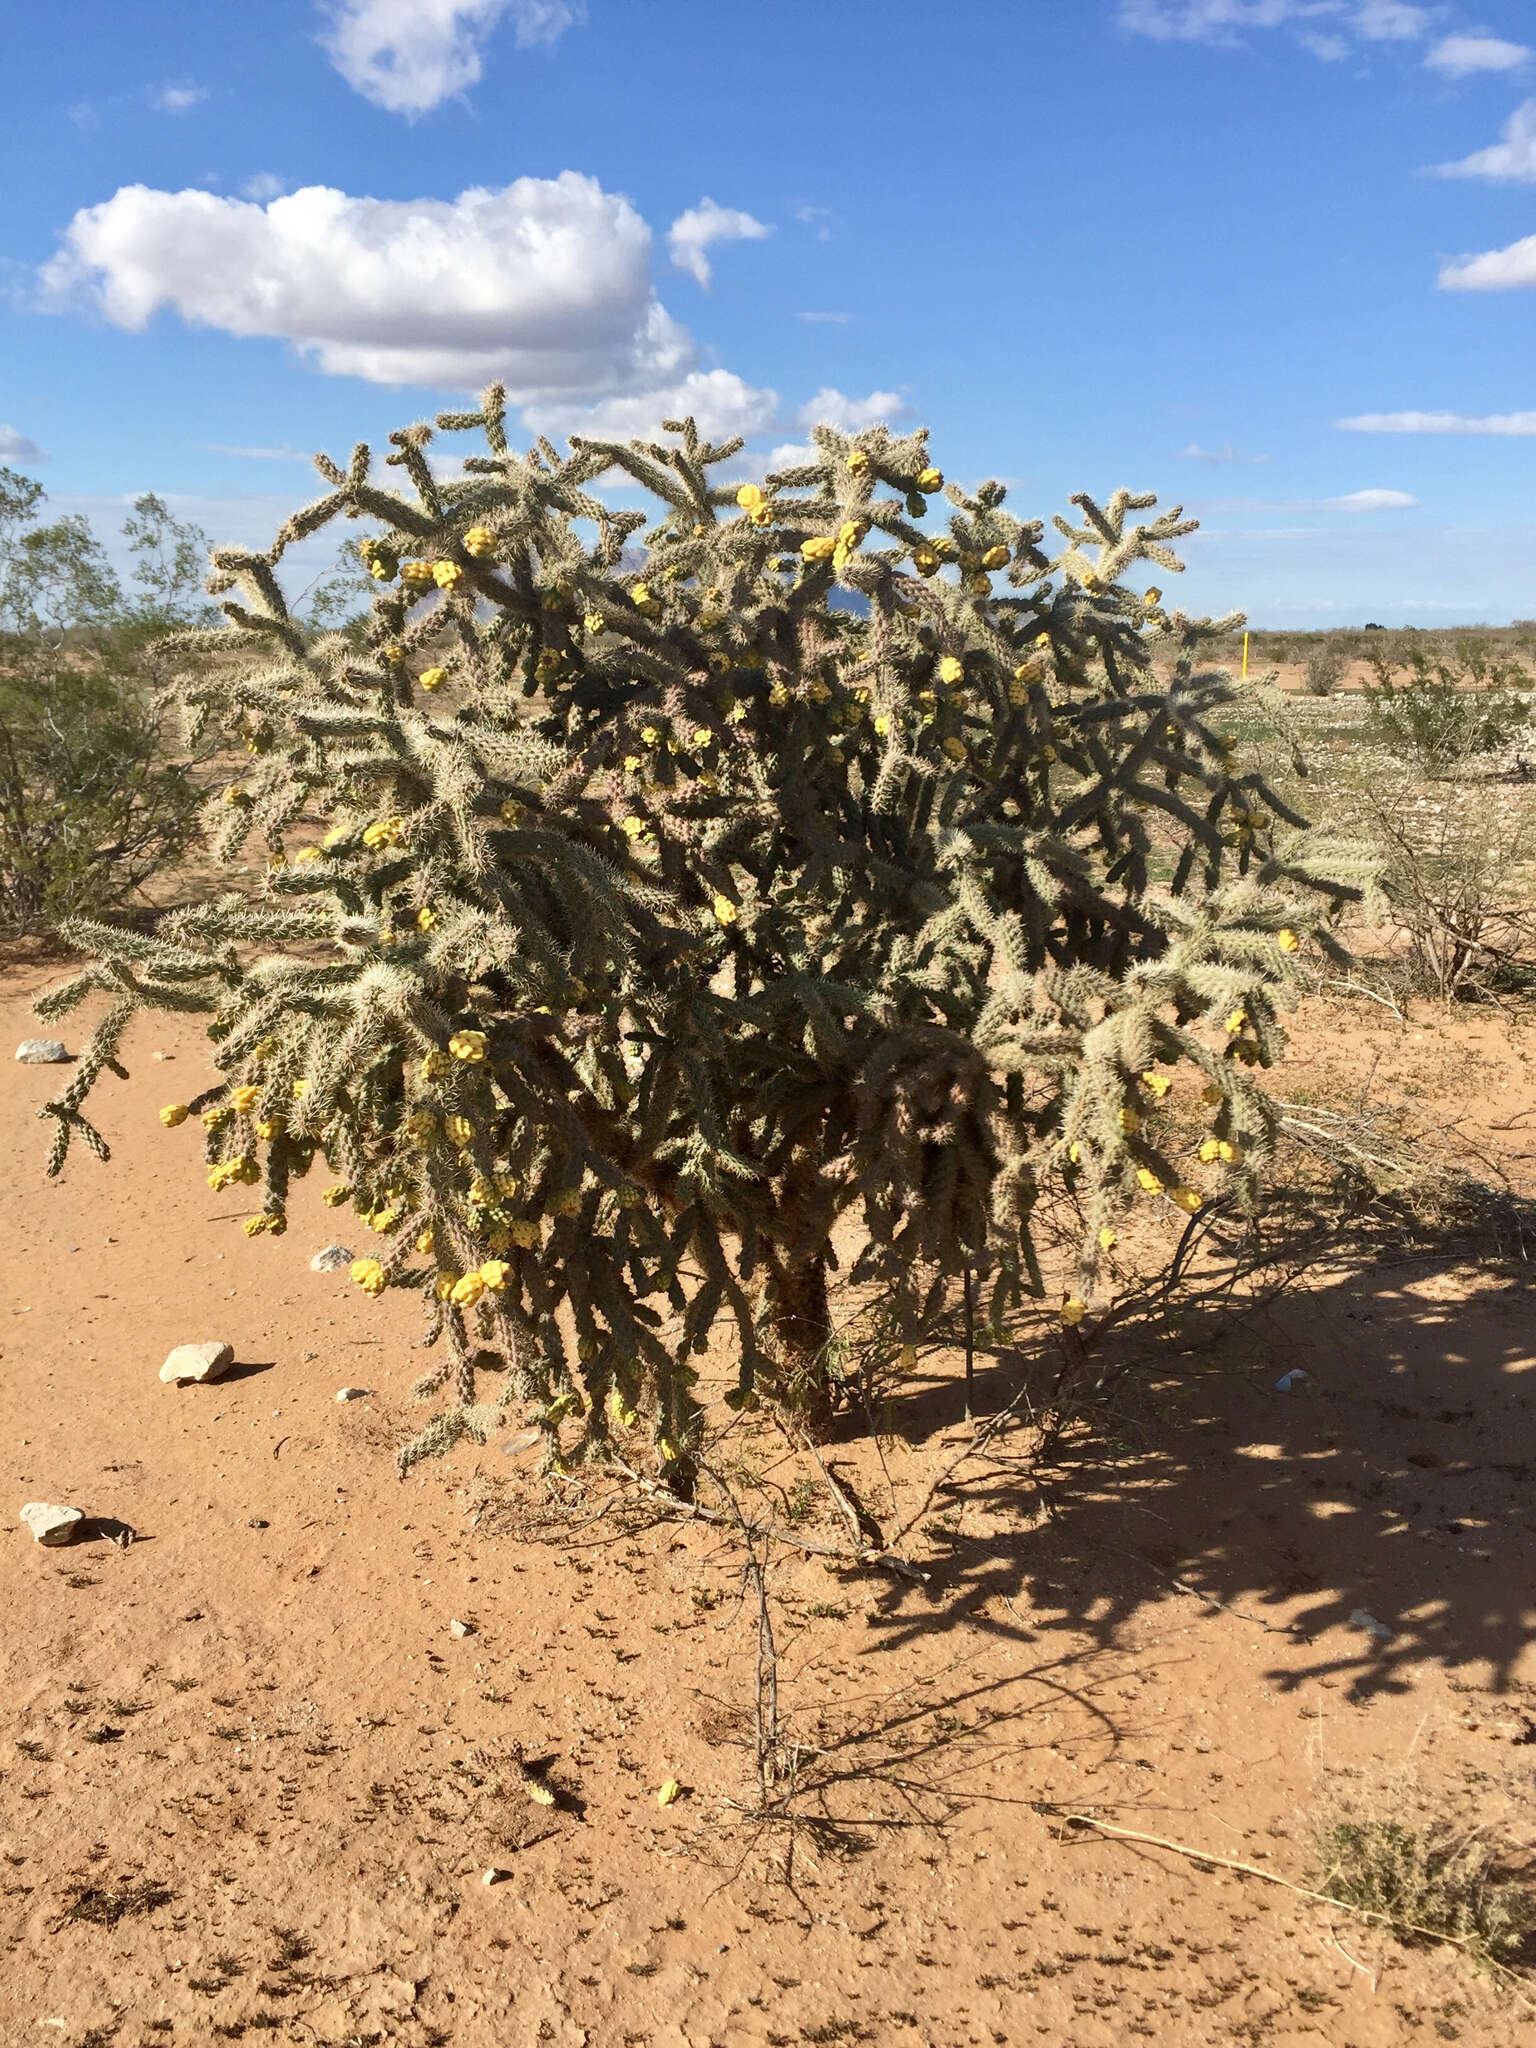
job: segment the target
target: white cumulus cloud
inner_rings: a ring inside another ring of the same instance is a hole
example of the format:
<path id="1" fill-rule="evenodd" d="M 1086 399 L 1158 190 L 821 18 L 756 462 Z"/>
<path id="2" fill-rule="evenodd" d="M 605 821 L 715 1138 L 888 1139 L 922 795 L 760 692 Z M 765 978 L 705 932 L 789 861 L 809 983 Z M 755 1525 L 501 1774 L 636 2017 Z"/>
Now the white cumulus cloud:
<path id="1" fill-rule="evenodd" d="M 829 425 L 847 434 L 858 433 L 879 422 L 888 422 L 901 418 L 910 409 L 902 393 L 877 390 L 862 398 L 851 397 L 832 387 L 823 387 L 806 403 L 798 409 L 794 423 L 804 431 L 817 424 Z"/>
<path id="2" fill-rule="evenodd" d="M 478 82 L 483 71 L 482 48 L 504 16 L 511 15 L 518 45 L 552 44 L 570 28 L 585 21 L 585 0 L 329 0 L 321 42 L 347 84 L 381 109 L 415 118 Z"/>
<path id="3" fill-rule="evenodd" d="M 1499 142 L 1457 161 L 1436 166 L 1437 175 L 1448 178 L 1476 178 L 1498 183 L 1536 182 L 1536 99 L 1529 99 L 1516 108 L 1504 125 Z"/>
<path id="4" fill-rule="evenodd" d="M 167 192 L 133 185 L 73 216 L 58 253 L 41 272 L 42 303 L 56 308 L 82 302 L 119 327 L 140 332 L 162 310 L 225 334 L 285 339 L 327 374 L 465 390 L 499 377 L 518 403 L 577 395 L 586 401 L 672 385 L 694 366 L 691 338 L 655 298 L 650 278 L 651 230 L 625 198 L 605 192 L 595 179 L 568 170 L 553 179 L 523 178 L 499 189 L 471 188 L 452 200 L 383 201 L 312 185 L 263 205 L 193 190 Z"/>
<path id="5" fill-rule="evenodd" d="M 1514 437 L 1536 436 L 1536 411 L 1476 416 L 1448 410 L 1432 411 L 1403 411 L 1366 414 L 1338 420 L 1335 424 L 1340 430 L 1369 433 L 1476 435 Z"/>
<path id="6" fill-rule="evenodd" d="M 1464 34 L 1447 36 L 1434 46 L 1425 57 L 1425 65 L 1450 78 L 1459 78 L 1482 73 L 1501 73 L 1520 68 L 1531 57 L 1531 50 L 1526 46 L 1494 36 Z"/>
<path id="7" fill-rule="evenodd" d="M 6 424 L 0 424 L 0 461 L 42 462 L 50 459 L 45 451 L 32 439 L 14 427 Z"/>
<path id="8" fill-rule="evenodd" d="M 746 212 L 723 207 L 707 195 L 694 207 L 679 215 L 668 230 L 667 243 L 673 265 L 693 276 L 701 287 L 708 288 L 713 271 L 706 251 L 713 243 L 743 240 L 761 240 L 772 234 L 773 229 Z"/>
<path id="9" fill-rule="evenodd" d="M 150 95 L 149 103 L 155 110 L 172 114 L 185 113 L 208 97 L 206 89 L 189 83 L 165 84 Z"/>
<path id="10" fill-rule="evenodd" d="M 1536 234 L 1522 238 L 1502 249 L 1495 249 L 1443 267 L 1437 282 L 1443 290 L 1499 291 L 1536 287 Z"/>
<path id="11" fill-rule="evenodd" d="M 703 437 L 718 442 L 739 435 L 746 437 L 766 432 L 776 417 L 779 400 L 774 390 L 752 386 L 733 373 L 720 369 L 691 372 L 672 385 L 606 398 L 591 404 L 540 401 L 525 407 L 523 418 L 530 430 L 552 436 L 582 434 L 601 439 L 652 438 L 660 431 L 662 420 L 694 417 Z"/>

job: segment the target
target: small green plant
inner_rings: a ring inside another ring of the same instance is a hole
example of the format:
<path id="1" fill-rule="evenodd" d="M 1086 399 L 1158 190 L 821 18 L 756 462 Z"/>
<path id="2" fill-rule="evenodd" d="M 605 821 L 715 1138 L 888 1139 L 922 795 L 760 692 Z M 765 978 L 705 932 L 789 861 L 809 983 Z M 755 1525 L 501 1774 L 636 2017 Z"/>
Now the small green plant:
<path id="1" fill-rule="evenodd" d="M 322 1164 L 380 1242 L 352 1271 L 363 1292 L 418 1291 L 453 1399 L 402 1455 L 402 1468 L 524 1405 L 560 1464 L 646 1426 L 667 1483 L 690 1487 L 700 1424 L 693 1362 L 723 1319 L 735 1329 L 738 1408 L 767 1394 L 813 1437 L 829 1433 L 844 1374 L 828 1296 L 846 1223 L 849 1278 L 884 1296 L 903 1367 L 964 1283 L 992 1322 L 1045 1291 L 1034 1231 L 1042 1193 L 1075 1212 L 1076 1275 L 1060 1316 L 1082 1324 L 1123 1211 L 1138 1201 L 1194 1213 L 1208 1179 L 1251 1204 L 1272 1151 L 1276 1116 L 1256 1074 L 1278 1057 L 1297 952 L 1318 945 L 1367 872 L 1357 851 L 1306 831 L 1219 722 L 1234 688 L 1204 652 L 1232 624 L 1173 617 L 1127 579 L 1143 562 L 1174 573 L 1187 522 L 1124 490 L 1046 528 L 1012 516 L 1001 483 L 946 489 L 921 433 L 813 431 L 811 460 L 751 483 L 717 480 L 742 444 L 708 445 L 691 420 L 664 424 L 667 440 L 510 448 L 500 388 L 437 426 L 486 438 L 447 482 L 426 461 L 429 426 L 394 433 L 390 489 L 361 445 L 268 549 L 214 552 L 227 629 L 181 636 L 188 742 L 250 749 L 205 816 L 217 855 L 238 872 L 254 836 L 268 856 L 262 896 L 211 893 L 144 938 L 74 919 L 65 931 L 96 959 L 41 1004 L 50 1019 L 99 992 L 107 1007 L 54 1116 L 53 1172 L 75 1136 L 104 1152 L 82 1104 L 139 1008 L 202 1013 L 223 1085 L 161 1114 L 174 1127 L 200 1109 L 209 1186 L 253 1188 L 250 1235 L 284 1231 L 290 1185 Z M 364 524 L 357 551 L 379 593 L 360 631 L 319 635 L 293 616 L 276 572 L 286 548 L 340 518 Z M 1202 1093 L 1208 1139 L 1191 1153 L 1163 1102 L 1180 1076 Z M 505 1368 L 499 1405 L 477 1403 L 478 1375 Z M 615 510 L 615 483 L 646 494 L 650 509 Z"/>
<path id="2" fill-rule="evenodd" d="M 1449 655 L 1414 647 L 1407 650 L 1405 679 L 1399 684 L 1381 676 L 1366 688 L 1367 730 L 1378 742 L 1431 777 L 1452 776 L 1475 759 L 1509 745 L 1530 719 L 1530 701 L 1520 691 L 1531 680 L 1519 662 L 1474 641 L 1463 641 Z"/>
<path id="3" fill-rule="evenodd" d="M 1476 1961 L 1505 1963 L 1516 1957 L 1536 1923 L 1536 1894 L 1505 1871 L 1483 1834 L 1439 1822 L 1414 1827 L 1401 1819 L 1337 1813 L 1328 1817 L 1317 1830 L 1313 1867 L 1306 1880 L 1312 1888 L 1382 1923 L 1404 1942 L 1440 1935 L 1457 1943 Z"/>

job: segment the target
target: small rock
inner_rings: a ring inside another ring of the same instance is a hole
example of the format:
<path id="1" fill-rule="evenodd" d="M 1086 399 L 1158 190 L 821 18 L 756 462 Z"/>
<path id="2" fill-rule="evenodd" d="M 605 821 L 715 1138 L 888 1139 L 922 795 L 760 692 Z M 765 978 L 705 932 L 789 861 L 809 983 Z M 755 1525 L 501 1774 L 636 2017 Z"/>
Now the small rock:
<path id="1" fill-rule="evenodd" d="M 174 1061 L 176 1055 L 161 1050 L 157 1050 L 152 1054 L 152 1058 L 158 1062 Z"/>
<path id="2" fill-rule="evenodd" d="M 325 1248 L 315 1254 L 310 1261 L 311 1271 L 323 1273 L 341 1270 L 350 1266 L 354 1260 L 354 1254 L 350 1249 L 336 1245 Z"/>
<path id="3" fill-rule="evenodd" d="M 482 1884 L 488 1887 L 493 1886 L 508 1879 L 512 1874 L 509 1870 L 493 1867 L 485 1871 L 482 1876 Z"/>
<path id="4" fill-rule="evenodd" d="M 451 1636 L 462 1639 L 477 1633 L 475 1623 L 457 1618 L 451 1618 L 449 1622 L 449 1629 Z"/>
<path id="5" fill-rule="evenodd" d="M 338 1390 L 335 1396 L 336 1403 L 345 1403 L 370 1397 L 372 1390 L 365 1388 L 348 1386 Z"/>
<path id="6" fill-rule="evenodd" d="M 24 1040 L 18 1045 L 14 1057 L 17 1062 L 39 1064 L 64 1062 L 70 1058 L 64 1043 L 52 1040 L 30 1038 Z"/>
<path id="7" fill-rule="evenodd" d="M 209 1342 L 180 1345 L 170 1352 L 159 1373 L 160 1381 L 169 1384 L 207 1383 L 219 1379 L 234 1361 L 233 1347 L 227 1343 Z"/>
<path id="8" fill-rule="evenodd" d="M 1370 1635 L 1373 1639 L 1383 1642 L 1394 1640 L 1395 1633 L 1393 1629 L 1362 1608 L 1357 1608 L 1348 1616 L 1348 1626 Z"/>
<path id="9" fill-rule="evenodd" d="M 1275 1383 L 1275 1390 L 1286 1395 L 1298 1391 L 1310 1381 L 1311 1376 L 1304 1370 L 1298 1368 L 1285 1373 Z"/>
<path id="10" fill-rule="evenodd" d="M 82 1511 L 74 1507 L 41 1503 L 29 1503 L 20 1509 L 20 1519 L 30 1530 L 36 1543 L 59 1547 L 72 1541 L 83 1518 Z"/>
<path id="11" fill-rule="evenodd" d="M 251 1517 L 248 1521 L 248 1527 L 258 1530 L 269 1528 L 270 1524 L 268 1519 L 259 1517 Z"/>

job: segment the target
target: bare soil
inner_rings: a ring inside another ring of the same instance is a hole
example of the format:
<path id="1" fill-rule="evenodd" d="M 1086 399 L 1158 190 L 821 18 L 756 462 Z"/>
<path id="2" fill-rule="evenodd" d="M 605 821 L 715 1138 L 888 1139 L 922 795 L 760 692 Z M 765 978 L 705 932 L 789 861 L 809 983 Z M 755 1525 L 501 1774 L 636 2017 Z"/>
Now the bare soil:
<path id="1" fill-rule="evenodd" d="M 415 1306 L 308 1270 L 322 1244 L 367 1245 L 306 1187 L 285 1239 L 246 1241 L 235 1202 L 205 1190 L 193 1126 L 165 1133 L 154 1112 L 210 1080 L 195 1027 L 141 1019 L 127 1054 L 132 1079 L 99 1092 L 112 1165 L 81 1155 L 50 1185 L 36 1110 L 64 1071 L 9 1063 L 48 972 L 24 967 L 3 988 L 0 1526 L 0 2041 L 91 2048 L 209 2044 L 709 2044 L 1266 2043 L 1268 2048 L 1368 2048 L 1445 2040 L 1503 2048 L 1531 2022 L 1521 1994 L 1443 1945 L 1406 1949 L 1372 1926 L 1275 1885 L 1070 1824 L 1080 1812 L 1304 1880 L 1315 1816 L 1342 1797 L 1372 1811 L 1487 1821 L 1528 1854 L 1535 1771 L 1536 1325 L 1528 1271 L 1422 1255 L 1314 1280 L 1174 1375 L 1150 1359 L 1103 1427 L 1065 1445 L 1059 1467 L 1027 1480 L 1012 1436 L 970 1464 L 905 1546 L 929 1582 L 782 1551 L 772 1567 L 784 1722 L 799 1750 L 793 1826 L 752 1822 L 755 1613 L 725 1532 L 551 1487 L 496 1441 L 395 1479 L 391 1450 L 419 1425 Z M 1498 1011 L 1451 1020 L 1308 1004 L 1286 1090 L 1405 1092 L 1454 1144 L 1536 1193 L 1536 1027 Z M 887 1532 L 911 1513 L 965 1440 L 955 1357 L 933 1356 L 876 1441 L 860 1428 L 828 1454 L 845 1486 Z M 220 1384 L 177 1390 L 155 1376 L 172 1344 L 230 1341 L 239 1364 Z M 92 1519 L 70 1548 L 38 1548 L 14 1517 L 32 1499 L 76 1504 Z M 767 1492 L 796 1473 L 765 1424 L 738 1451 Z M 1012 1393 L 1009 1357 L 981 1360 L 983 1413 Z M 824 1493 L 798 1526 L 810 1540 L 846 1541 Z"/>

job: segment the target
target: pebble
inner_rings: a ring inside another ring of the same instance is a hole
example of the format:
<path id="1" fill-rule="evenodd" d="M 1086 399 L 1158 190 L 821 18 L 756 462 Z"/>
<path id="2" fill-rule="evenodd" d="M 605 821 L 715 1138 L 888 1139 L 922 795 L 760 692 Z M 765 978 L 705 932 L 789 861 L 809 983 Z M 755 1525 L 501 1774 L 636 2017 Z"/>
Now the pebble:
<path id="1" fill-rule="evenodd" d="M 209 1341 L 201 1343 L 179 1345 L 171 1351 L 160 1370 L 159 1377 L 163 1383 L 204 1383 L 219 1379 L 234 1361 L 234 1348 L 227 1343 Z"/>
<path id="2" fill-rule="evenodd" d="M 16 1061 L 37 1064 L 65 1062 L 70 1058 L 64 1043 L 53 1040 L 30 1038 L 20 1042 L 14 1056 Z"/>
<path id="3" fill-rule="evenodd" d="M 462 1639 L 477 1633 L 474 1623 L 457 1618 L 451 1618 L 449 1622 L 449 1629 L 451 1636 Z"/>
<path id="4" fill-rule="evenodd" d="M 345 1403 L 370 1397 L 372 1393 L 371 1389 L 360 1387 L 352 1387 L 348 1386 L 340 1389 L 336 1392 L 335 1399 L 337 1403 Z"/>
<path id="5" fill-rule="evenodd" d="M 152 1058 L 157 1062 L 174 1061 L 176 1055 L 161 1050 L 157 1050 L 152 1054 Z"/>
<path id="6" fill-rule="evenodd" d="M 36 1543 L 52 1547 L 71 1543 L 83 1518 L 82 1511 L 73 1507 L 34 1502 L 23 1506 L 19 1518 L 30 1530 Z"/>
<path id="7" fill-rule="evenodd" d="M 482 1884 L 488 1887 L 493 1886 L 508 1879 L 512 1874 L 509 1870 L 493 1867 L 485 1871 L 482 1876 Z"/>
<path id="8" fill-rule="evenodd" d="M 337 1245 L 332 1245 L 317 1252 L 310 1261 L 311 1271 L 323 1273 L 335 1271 L 350 1267 L 354 1260 L 354 1254 L 350 1249 Z"/>

